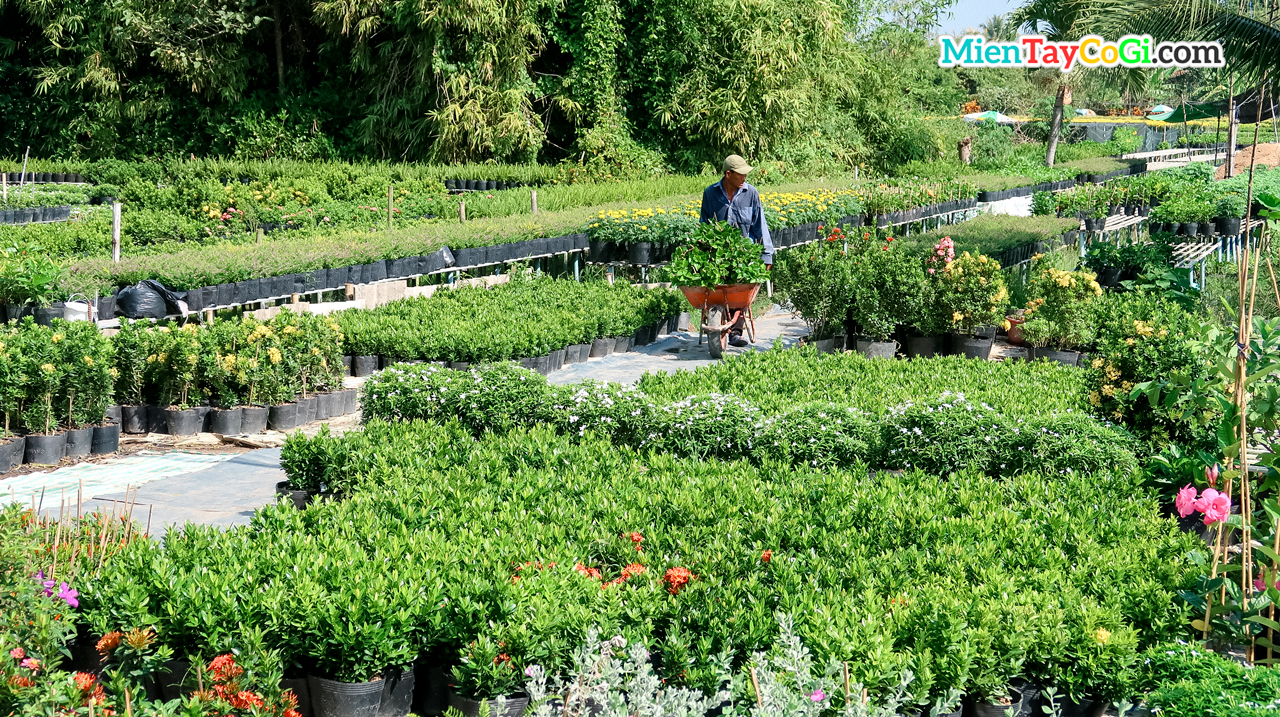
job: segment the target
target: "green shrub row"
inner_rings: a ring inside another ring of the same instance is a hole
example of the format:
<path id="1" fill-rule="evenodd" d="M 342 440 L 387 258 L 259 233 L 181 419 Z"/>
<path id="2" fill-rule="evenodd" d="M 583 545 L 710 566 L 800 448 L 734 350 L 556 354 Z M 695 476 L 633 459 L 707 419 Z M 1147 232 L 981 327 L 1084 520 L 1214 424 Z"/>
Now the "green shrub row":
<path id="1" fill-rule="evenodd" d="M 588 343 L 597 338 L 633 335 L 639 329 L 680 313 L 683 299 L 675 292 L 644 290 L 623 282 L 580 282 L 514 274 L 511 281 L 491 289 L 471 288 L 438 291 L 430 297 L 406 299 L 371 310 L 348 310 L 332 315 L 344 334 L 340 350 L 346 355 L 378 355 L 401 360 L 416 360 L 481 362 L 540 356 L 570 345 Z"/>
<path id="2" fill-rule="evenodd" d="M 147 623 L 180 655 L 211 654 L 216 640 L 254 625 L 269 626 L 264 639 L 300 669 L 349 681 L 367 679 L 389 666 L 408 665 L 422 654 L 460 664 L 493 662 L 489 651 L 501 645 L 514 673 L 454 673 L 459 690 L 479 697 L 518 690 L 526 666 L 562 673 L 591 627 L 648 647 L 660 676 L 672 683 L 714 690 L 722 652 L 738 670 L 752 651 L 769 651 L 778 637 L 777 613 L 794 616 L 797 634 L 818 657 L 849 661 L 850 678 L 880 697 L 908 667 L 918 676 L 911 697 L 921 703 L 953 686 L 979 699 L 1000 694 L 1018 677 L 1033 678 L 1080 696 L 1117 697 L 1130 692 L 1140 648 L 1178 635 L 1185 618 L 1173 595 L 1189 578 L 1184 556 L 1192 544 L 1124 474 L 992 477 L 963 471 L 942 480 L 919 471 L 869 477 L 865 470 L 818 470 L 732 461 L 702 462 L 628 450 L 588 436 L 576 442 L 542 428 L 472 439 L 460 426 L 371 421 L 362 433 L 291 440 L 285 464 L 303 449 L 352 486 L 347 500 L 259 510 L 252 526 L 227 530 L 194 526 L 127 547 L 82 594 L 93 633 Z"/>
<path id="3" fill-rule="evenodd" d="M 113 404 L 113 386 L 116 373 L 114 344 L 89 321 L 67 322 L 57 319 L 48 327 L 36 325 L 29 316 L 20 323 L 0 324 L 0 411 L 3 424 L 0 428 L 0 436 L 9 436 L 11 431 L 22 428 L 33 433 L 48 434 L 64 428 L 79 428 L 102 424 L 107 407 Z"/>
<path id="4" fill-rule="evenodd" d="M 594 431 L 622 445 L 676 455 L 724 459 L 747 458 L 760 463 L 777 462 L 825 467 L 867 465 L 874 468 L 919 469 L 939 476 L 953 470 L 972 470 L 998 475 L 1025 472 L 1094 472 L 1108 467 L 1125 472 L 1136 470 L 1136 443 L 1125 431 L 1102 423 L 1080 411 L 1050 412 L 1026 406 L 1008 415 L 983 402 L 974 403 L 961 392 L 933 389 L 877 415 L 840 403 L 824 401 L 802 402 L 788 395 L 789 408 L 769 416 L 749 400 L 723 393 L 692 394 L 677 400 L 659 401 L 632 387 L 593 383 L 552 386 L 531 371 L 509 364 L 496 364 L 462 372 L 431 366 L 398 366 L 379 373 L 364 385 L 362 401 L 364 419 L 458 421 L 475 433 L 546 424 L 574 437 Z M 910 362 L 917 374 L 937 376 L 949 360 Z"/>

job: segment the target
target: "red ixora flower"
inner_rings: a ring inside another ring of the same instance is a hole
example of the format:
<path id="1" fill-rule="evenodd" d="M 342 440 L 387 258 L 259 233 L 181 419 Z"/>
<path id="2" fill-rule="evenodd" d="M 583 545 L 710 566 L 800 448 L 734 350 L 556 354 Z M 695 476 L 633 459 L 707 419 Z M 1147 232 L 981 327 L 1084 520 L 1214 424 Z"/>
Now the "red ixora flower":
<path id="1" fill-rule="evenodd" d="M 669 592 L 673 595 L 678 595 L 683 588 L 691 581 L 698 578 L 688 568 L 676 566 L 667 570 L 662 580 L 667 583 Z"/>
<path id="2" fill-rule="evenodd" d="M 637 552 L 642 552 L 642 548 L 641 544 L 644 539 L 643 535 L 641 533 L 632 531 L 622 537 L 630 539 L 633 543 Z"/>
<path id="3" fill-rule="evenodd" d="M 213 680 L 220 683 L 228 682 L 243 674 L 243 669 L 236 664 L 233 654 L 224 654 L 215 658 L 209 663 L 208 668 Z"/>
<path id="4" fill-rule="evenodd" d="M 599 580 L 603 577 L 599 569 L 587 567 L 580 563 L 577 563 L 574 568 L 575 571 L 582 575 L 594 579 Z"/>
<path id="5" fill-rule="evenodd" d="M 771 561 L 773 553 L 771 549 L 765 549 L 761 555 L 761 561 L 766 563 Z"/>

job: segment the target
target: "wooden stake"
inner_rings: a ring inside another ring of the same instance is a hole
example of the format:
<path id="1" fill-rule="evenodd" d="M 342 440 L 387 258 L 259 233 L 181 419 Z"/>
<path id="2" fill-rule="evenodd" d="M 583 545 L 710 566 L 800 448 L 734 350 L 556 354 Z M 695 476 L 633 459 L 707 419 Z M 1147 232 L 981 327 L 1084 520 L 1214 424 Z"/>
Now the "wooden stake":
<path id="1" fill-rule="evenodd" d="M 297 293 L 292 293 L 290 299 L 290 303 L 294 305 L 298 304 L 300 300 L 300 295 Z"/>
<path id="2" fill-rule="evenodd" d="M 460 222 L 467 222 L 466 213 L 466 205 L 465 201 L 459 201 L 459 218 Z"/>
<path id="3" fill-rule="evenodd" d="M 205 319 L 206 323 L 211 324 L 214 322 L 215 317 L 215 313 L 213 309 L 205 309 Z"/>
<path id="4" fill-rule="evenodd" d="M 752 667 L 750 670 L 750 674 L 757 701 L 759 707 L 763 708 L 763 701 L 757 677 L 756 668 Z"/>
<path id="5" fill-rule="evenodd" d="M 849 672 L 849 665 L 848 661 L 843 661 L 843 679 L 846 703 L 850 701 L 851 697 L 851 692 Z"/>
<path id="6" fill-rule="evenodd" d="M 394 185 L 390 184 L 388 189 L 387 202 L 387 227 L 390 231 L 393 225 L 392 222 L 393 212 L 394 190 Z"/>
<path id="7" fill-rule="evenodd" d="M 347 302 L 353 300 L 354 296 L 354 284 L 350 283 L 346 283 L 344 286 L 344 291 Z"/>
<path id="8" fill-rule="evenodd" d="M 536 189 L 531 191 L 531 208 L 532 214 L 539 214 L 538 202 L 537 197 L 537 193 Z"/>
<path id="9" fill-rule="evenodd" d="M 125 711 L 126 717 L 132 717 L 131 696 L 129 688 L 125 687 L 124 691 L 125 703 Z"/>

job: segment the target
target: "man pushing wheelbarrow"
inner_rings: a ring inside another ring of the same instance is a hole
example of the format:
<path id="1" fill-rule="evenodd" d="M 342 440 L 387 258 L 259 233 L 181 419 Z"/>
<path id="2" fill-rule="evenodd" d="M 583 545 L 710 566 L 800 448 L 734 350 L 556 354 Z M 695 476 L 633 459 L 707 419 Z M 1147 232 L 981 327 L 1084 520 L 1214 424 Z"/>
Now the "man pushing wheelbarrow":
<path id="1" fill-rule="evenodd" d="M 754 342 L 754 328 L 751 307 L 762 283 L 767 280 L 773 250 L 758 193 L 754 187 L 745 183 L 745 176 L 752 168 L 735 155 L 725 160 L 725 178 L 704 192 L 702 218 L 689 243 L 676 249 L 669 270 L 671 279 L 682 291 L 692 306 L 701 310 L 703 319 L 701 330 L 707 334 L 711 356 L 719 359 L 731 337 L 733 346 L 747 346 L 740 333 L 745 329 L 750 330 Z"/>
<path id="2" fill-rule="evenodd" d="M 754 169 L 741 156 L 734 154 L 724 159 L 722 179 L 704 190 L 699 221 L 703 223 L 723 221 L 741 230 L 742 235 L 763 247 L 761 259 L 767 270 L 772 268 L 774 249 L 759 193 L 756 187 L 746 182 L 747 175 Z M 748 342 L 741 336 L 747 318 L 746 313 L 740 313 L 729 329 L 728 344 L 737 347 L 746 346 Z"/>

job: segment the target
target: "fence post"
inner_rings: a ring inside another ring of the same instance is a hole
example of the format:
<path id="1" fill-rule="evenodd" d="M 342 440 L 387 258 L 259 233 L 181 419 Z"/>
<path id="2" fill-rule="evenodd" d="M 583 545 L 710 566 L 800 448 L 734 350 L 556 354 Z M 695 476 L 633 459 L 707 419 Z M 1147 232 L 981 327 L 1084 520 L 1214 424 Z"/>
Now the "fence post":
<path id="1" fill-rule="evenodd" d="M 120 260 L 121 246 L 121 204 L 118 200 L 112 203 L 112 248 L 113 262 L 117 264 Z"/>
<path id="2" fill-rule="evenodd" d="M 387 224 L 389 231 L 393 226 L 392 222 L 393 210 L 393 196 L 394 184 L 389 184 L 387 199 Z"/>
<path id="3" fill-rule="evenodd" d="M 537 197 L 537 193 L 536 189 L 531 190 L 531 208 L 532 214 L 539 214 L 539 211 Z"/>
<path id="4" fill-rule="evenodd" d="M 464 200 L 459 203 L 459 218 L 460 222 L 467 222 L 466 213 L 466 205 Z"/>

